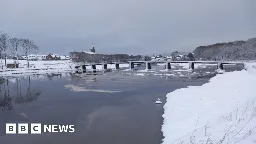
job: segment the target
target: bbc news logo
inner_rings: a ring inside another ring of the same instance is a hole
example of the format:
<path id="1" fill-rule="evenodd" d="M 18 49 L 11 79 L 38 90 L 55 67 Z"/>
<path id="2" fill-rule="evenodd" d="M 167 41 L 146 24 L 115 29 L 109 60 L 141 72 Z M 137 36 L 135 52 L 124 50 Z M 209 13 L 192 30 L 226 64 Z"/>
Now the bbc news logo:
<path id="1" fill-rule="evenodd" d="M 40 123 L 30 123 L 32 124 L 24 123 L 17 123 L 19 124 L 13 123 L 6 123 L 6 134 L 29 134 L 29 129 L 31 134 L 38 134 L 50 132 L 55 133 L 71 133 L 75 132 L 75 126 L 73 125 L 43 125 Z"/>

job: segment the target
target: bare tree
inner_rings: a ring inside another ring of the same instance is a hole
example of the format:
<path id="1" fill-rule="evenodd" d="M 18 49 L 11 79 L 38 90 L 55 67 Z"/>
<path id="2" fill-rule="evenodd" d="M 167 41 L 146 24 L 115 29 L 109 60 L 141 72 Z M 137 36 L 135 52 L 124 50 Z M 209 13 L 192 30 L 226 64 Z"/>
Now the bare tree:
<path id="1" fill-rule="evenodd" d="M 29 68 L 28 54 L 34 52 L 38 51 L 39 49 L 37 45 L 32 41 L 27 39 L 22 39 L 20 40 L 21 44 L 21 48 L 22 47 L 24 52 L 25 52 L 27 63 L 27 67 Z"/>
<path id="2" fill-rule="evenodd" d="M 17 38 L 12 38 L 11 37 L 10 42 L 12 49 L 10 50 L 14 53 L 15 53 L 16 58 L 15 67 L 16 69 L 17 67 L 16 66 L 18 63 L 18 48 L 21 44 L 21 40 Z"/>
<path id="3" fill-rule="evenodd" d="M 2 63 L 2 56 L 3 58 L 2 53 L 4 53 L 5 61 L 5 67 L 6 65 L 6 53 L 8 46 L 9 40 L 9 36 L 6 34 L 2 32 L 0 34 L 0 48 L 1 62 Z M 3 69 L 3 65 L 2 64 L 2 69 Z"/>

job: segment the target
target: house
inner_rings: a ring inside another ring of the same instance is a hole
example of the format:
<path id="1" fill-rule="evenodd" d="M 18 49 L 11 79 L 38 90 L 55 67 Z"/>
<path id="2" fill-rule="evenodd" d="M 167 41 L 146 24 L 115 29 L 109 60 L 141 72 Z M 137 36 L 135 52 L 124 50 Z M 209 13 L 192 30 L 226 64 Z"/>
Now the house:
<path id="1" fill-rule="evenodd" d="M 22 59 L 27 60 L 25 59 L 32 60 L 45 60 L 47 55 L 37 55 L 31 54 L 27 56 L 20 56 L 22 57 L 18 59 Z M 15 56 L 14 58 L 16 58 Z"/>
<path id="2" fill-rule="evenodd" d="M 27 56 L 20 56 L 24 59 L 33 60 L 37 60 L 37 55 L 31 54 Z"/>
<path id="3" fill-rule="evenodd" d="M 37 55 L 37 59 L 40 60 L 46 60 L 47 55 Z"/>
<path id="4" fill-rule="evenodd" d="M 164 57 L 161 55 L 155 56 L 155 54 L 152 58 L 151 56 L 151 61 L 162 61 L 166 60 L 166 57 Z"/>
<path id="5" fill-rule="evenodd" d="M 57 54 L 53 54 L 51 53 L 47 55 L 39 55 L 31 54 L 27 56 L 24 56 L 18 57 L 21 61 L 21 59 L 25 60 L 27 59 L 30 60 L 69 60 L 71 59 L 70 56 L 64 55 L 60 56 Z M 11 57 L 14 59 L 16 59 L 16 57 Z"/>
<path id="6" fill-rule="evenodd" d="M 183 60 L 183 57 L 185 56 L 181 55 L 177 55 L 176 58 L 177 61 L 179 61 Z"/>
<path id="7" fill-rule="evenodd" d="M 166 56 L 166 60 L 172 60 L 172 56 Z"/>
<path id="8" fill-rule="evenodd" d="M 46 56 L 46 60 L 60 60 L 61 59 L 60 56 L 59 56 L 56 54 L 54 54 L 50 53 L 50 54 Z"/>

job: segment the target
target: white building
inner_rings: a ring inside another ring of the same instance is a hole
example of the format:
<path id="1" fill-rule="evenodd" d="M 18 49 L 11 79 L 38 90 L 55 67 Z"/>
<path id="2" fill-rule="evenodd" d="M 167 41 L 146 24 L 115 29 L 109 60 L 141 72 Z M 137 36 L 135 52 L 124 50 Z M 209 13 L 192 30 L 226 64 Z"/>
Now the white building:
<path id="1" fill-rule="evenodd" d="M 47 55 L 37 55 L 37 59 L 40 60 L 45 60 Z"/>
<path id="2" fill-rule="evenodd" d="M 37 55 L 31 54 L 27 56 L 22 56 L 23 59 L 33 60 L 37 60 Z"/>
<path id="3" fill-rule="evenodd" d="M 164 57 L 160 56 L 153 56 L 152 58 L 151 56 L 151 61 L 164 61 L 166 59 Z"/>
<path id="4" fill-rule="evenodd" d="M 37 55 L 32 54 L 28 55 L 28 60 L 45 60 L 47 55 Z M 24 59 L 27 59 L 27 56 L 20 56 Z"/>
<path id="5" fill-rule="evenodd" d="M 172 60 L 172 56 L 166 56 L 167 61 L 168 60 Z"/>

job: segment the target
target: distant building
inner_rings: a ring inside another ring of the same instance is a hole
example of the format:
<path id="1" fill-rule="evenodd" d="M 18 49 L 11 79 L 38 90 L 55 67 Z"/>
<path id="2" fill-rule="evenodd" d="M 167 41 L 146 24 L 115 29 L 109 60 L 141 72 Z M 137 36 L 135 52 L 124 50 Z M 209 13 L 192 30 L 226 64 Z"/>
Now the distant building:
<path id="1" fill-rule="evenodd" d="M 58 54 L 53 54 L 51 53 L 47 55 L 39 55 L 31 54 L 27 56 L 22 56 L 17 58 L 20 60 L 24 59 L 23 60 L 29 59 L 27 60 L 69 60 L 71 59 L 70 56 L 64 55 L 59 56 Z M 16 57 L 13 57 L 13 59 L 16 59 Z"/>
<path id="2" fill-rule="evenodd" d="M 93 53 L 95 53 L 95 51 L 96 51 L 94 46 L 91 46 L 93 47 L 89 50 Z"/>
<path id="3" fill-rule="evenodd" d="M 159 55 L 157 56 L 153 55 L 153 57 L 151 57 L 151 61 L 162 61 L 166 60 L 166 57 L 161 56 L 163 55 Z"/>
<path id="4" fill-rule="evenodd" d="M 47 55 L 37 55 L 37 59 L 40 60 L 46 60 Z"/>
<path id="5" fill-rule="evenodd" d="M 54 54 L 50 53 L 50 54 L 46 56 L 46 60 L 60 60 L 60 57 L 56 54 Z"/>
<path id="6" fill-rule="evenodd" d="M 166 56 L 166 60 L 172 60 L 172 56 Z"/>
<path id="7" fill-rule="evenodd" d="M 92 47 L 89 52 L 87 51 L 83 51 L 84 53 L 91 54 L 97 54 L 94 52 L 96 52 L 95 48 L 92 43 Z"/>
<path id="8" fill-rule="evenodd" d="M 181 61 L 182 60 L 184 56 L 182 55 L 177 55 L 176 58 L 177 61 Z"/>
<path id="9" fill-rule="evenodd" d="M 37 60 L 37 55 L 31 54 L 27 56 L 22 56 L 23 59 L 33 60 Z"/>

